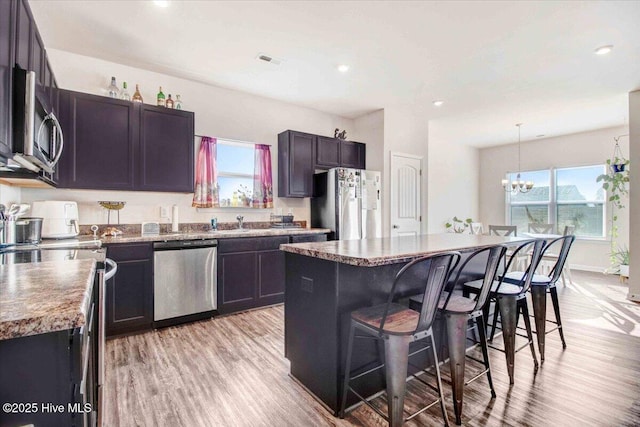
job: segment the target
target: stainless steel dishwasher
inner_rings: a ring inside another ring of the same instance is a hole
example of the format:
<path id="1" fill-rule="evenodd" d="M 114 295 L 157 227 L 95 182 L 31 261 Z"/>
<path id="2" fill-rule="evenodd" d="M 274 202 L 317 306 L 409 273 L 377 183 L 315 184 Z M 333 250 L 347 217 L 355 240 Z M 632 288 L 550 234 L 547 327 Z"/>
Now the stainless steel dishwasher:
<path id="1" fill-rule="evenodd" d="M 181 240 L 154 243 L 154 320 L 157 326 L 164 326 L 172 323 L 209 317 L 217 306 L 217 275 L 216 268 L 217 240 Z"/>

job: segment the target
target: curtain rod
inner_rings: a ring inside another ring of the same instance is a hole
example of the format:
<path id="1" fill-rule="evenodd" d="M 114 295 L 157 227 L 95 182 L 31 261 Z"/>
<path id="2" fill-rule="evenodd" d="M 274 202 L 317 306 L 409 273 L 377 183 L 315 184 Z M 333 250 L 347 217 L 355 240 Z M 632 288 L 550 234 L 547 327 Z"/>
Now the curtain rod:
<path id="1" fill-rule="evenodd" d="M 244 141 L 240 140 L 236 140 L 228 138 L 216 138 L 231 142 L 244 144 L 259 145 L 265 145 L 272 146 L 272 144 L 268 144 L 252 142 Z M 205 135 L 194 134 L 195 137 L 200 137 L 200 138 L 204 137 L 208 137 L 209 136 Z"/>

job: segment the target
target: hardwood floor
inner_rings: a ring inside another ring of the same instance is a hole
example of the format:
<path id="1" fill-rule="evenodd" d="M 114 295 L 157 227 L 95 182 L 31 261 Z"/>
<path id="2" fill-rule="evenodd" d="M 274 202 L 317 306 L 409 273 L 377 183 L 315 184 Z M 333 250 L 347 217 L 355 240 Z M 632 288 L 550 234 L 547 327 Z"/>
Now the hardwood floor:
<path id="1" fill-rule="evenodd" d="M 345 420 L 336 419 L 288 376 L 288 362 L 283 356 L 283 306 L 269 308 L 107 341 L 107 353 L 105 427 L 147 426 L 151 427 L 248 426 L 382 426 L 387 424 L 366 406 L 361 406 L 348 414 Z M 490 350 L 493 375 L 497 398 L 491 401 L 486 379 L 482 378 L 466 387 L 462 424 L 472 426 L 640 426 L 640 305 L 626 300 L 627 287 L 618 283 L 617 277 L 574 271 L 574 285 L 559 286 L 560 303 L 568 348 L 563 352 L 557 332 L 547 336 L 546 361 L 535 374 L 529 352 L 517 353 L 515 385 L 509 387 L 504 354 Z M 419 399 L 428 400 L 434 394 L 412 381 L 409 385 L 407 411 L 420 407 Z M 434 407 L 407 424 L 415 426 L 443 425 L 438 408 Z M 445 382 L 445 394 L 449 418 L 453 421 L 448 363 L 442 369 Z M 472 362 L 467 364 L 467 379 L 479 365 Z M 383 401 L 378 404 L 386 411 Z"/>

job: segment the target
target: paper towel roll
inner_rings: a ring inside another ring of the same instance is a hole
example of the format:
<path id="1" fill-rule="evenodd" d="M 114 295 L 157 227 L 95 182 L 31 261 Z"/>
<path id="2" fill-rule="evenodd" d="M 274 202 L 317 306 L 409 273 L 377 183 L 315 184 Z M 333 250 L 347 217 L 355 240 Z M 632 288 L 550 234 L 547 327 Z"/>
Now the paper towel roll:
<path id="1" fill-rule="evenodd" d="M 179 216 L 178 210 L 178 206 L 173 204 L 172 209 L 172 232 L 178 232 L 179 230 L 179 220 L 178 216 Z"/>

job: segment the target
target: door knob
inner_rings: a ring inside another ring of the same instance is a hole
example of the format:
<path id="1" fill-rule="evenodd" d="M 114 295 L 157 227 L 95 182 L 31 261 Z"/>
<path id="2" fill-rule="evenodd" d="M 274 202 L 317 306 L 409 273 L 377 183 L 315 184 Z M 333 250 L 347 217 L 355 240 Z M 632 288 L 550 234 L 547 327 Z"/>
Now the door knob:
<path id="1" fill-rule="evenodd" d="M 394 224 L 392 227 L 394 229 L 398 229 L 399 227 L 399 226 Z"/>

